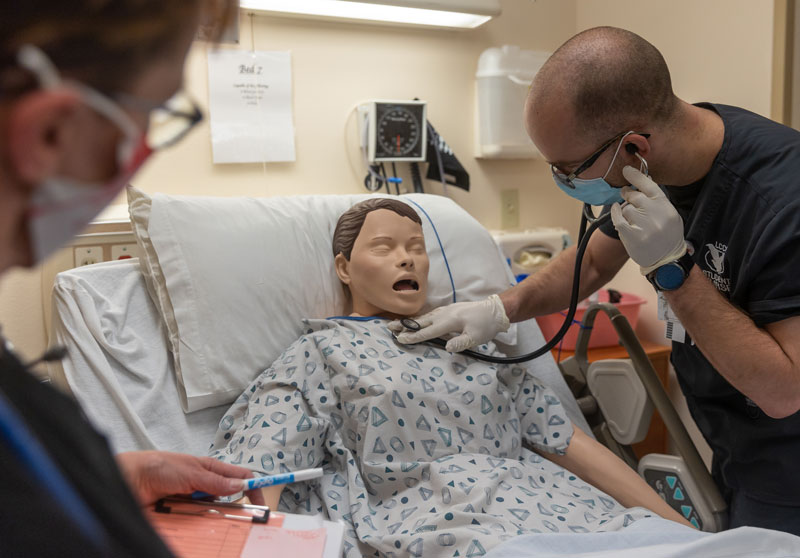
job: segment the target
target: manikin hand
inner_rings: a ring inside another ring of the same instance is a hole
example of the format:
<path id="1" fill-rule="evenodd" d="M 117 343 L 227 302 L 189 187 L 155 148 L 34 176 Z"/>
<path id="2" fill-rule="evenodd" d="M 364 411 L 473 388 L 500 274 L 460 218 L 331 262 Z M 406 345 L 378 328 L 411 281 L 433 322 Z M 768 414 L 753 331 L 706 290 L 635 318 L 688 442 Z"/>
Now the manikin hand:
<path id="1" fill-rule="evenodd" d="M 142 505 L 150 504 L 162 497 L 175 494 L 190 494 L 195 491 L 200 491 L 215 495 L 227 496 L 242 491 L 241 479 L 253 477 L 251 470 L 225 463 L 209 457 L 197 457 L 185 454 L 156 451 L 138 451 L 117 454 L 117 462 L 131 490 Z M 264 501 L 260 490 L 246 492 L 252 504 L 263 505 Z"/>
<path id="2" fill-rule="evenodd" d="M 412 344 L 440 337 L 449 333 L 459 334 L 446 342 L 446 350 L 450 352 L 459 352 L 492 340 L 498 333 L 507 331 L 510 326 L 503 304 L 498 295 L 493 295 L 484 300 L 475 302 L 461 302 L 438 308 L 415 319 L 422 328 L 416 332 L 403 332 L 403 326 L 399 320 L 388 323 L 389 329 L 396 333 L 398 341 L 403 344 Z"/>
<path id="3" fill-rule="evenodd" d="M 646 275 L 663 264 L 679 259 L 686 251 L 683 222 L 677 211 L 656 183 L 633 167 L 627 166 L 623 170 L 623 175 L 637 190 L 627 187 L 622 188 L 621 196 L 629 203 L 622 207 L 618 202 L 611 206 L 611 216 L 613 223 L 628 254 L 640 266 L 641 274 Z"/>

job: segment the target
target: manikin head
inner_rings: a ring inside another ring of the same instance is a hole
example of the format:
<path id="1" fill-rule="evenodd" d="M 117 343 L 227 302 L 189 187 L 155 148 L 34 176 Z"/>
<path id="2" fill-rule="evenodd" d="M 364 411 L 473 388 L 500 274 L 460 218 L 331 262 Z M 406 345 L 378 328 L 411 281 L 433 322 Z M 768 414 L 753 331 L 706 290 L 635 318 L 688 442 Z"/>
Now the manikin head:
<path id="1" fill-rule="evenodd" d="M 230 0 L 61 0 L 32 0 L 8 4 L 0 22 L 0 131 L 5 139 L 0 144 L 0 272 L 14 265 L 33 266 L 76 233 L 117 194 L 148 154 L 160 146 L 144 141 L 153 116 L 182 86 L 184 60 L 201 18 L 211 17 L 223 22 L 235 15 L 236 4 Z"/>
<path id="2" fill-rule="evenodd" d="M 655 47 L 634 33 L 611 27 L 599 27 L 582 32 L 568 40 L 550 57 L 535 77 L 525 107 L 525 125 L 530 137 L 557 174 L 570 175 L 603 147 L 607 148 L 577 175 L 579 179 L 603 178 L 614 188 L 629 184 L 621 174 L 626 164 L 639 169 L 642 164 L 639 155 L 648 161 L 651 174 L 656 174 L 660 164 L 656 153 L 652 153 L 653 145 L 669 148 L 665 136 L 682 104 L 673 93 L 669 71 L 663 58 Z"/>
<path id="3" fill-rule="evenodd" d="M 418 315 L 426 300 L 429 264 L 420 217 L 410 206 L 398 200 L 385 198 L 373 198 L 353 206 L 340 217 L 333 236 L 333 250 L 336 273 L 351 295 L 352 301 L 352 316 L 378 316 L 393 318 Z"/>

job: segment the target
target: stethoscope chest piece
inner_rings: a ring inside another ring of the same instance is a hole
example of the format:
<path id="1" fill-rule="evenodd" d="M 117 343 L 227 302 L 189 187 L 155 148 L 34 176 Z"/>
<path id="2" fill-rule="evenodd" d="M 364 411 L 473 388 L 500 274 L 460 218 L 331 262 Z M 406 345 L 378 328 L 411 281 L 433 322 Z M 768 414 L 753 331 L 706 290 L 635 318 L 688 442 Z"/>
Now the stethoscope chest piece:
<path id="1" fill-rule="evenodd" d="M 415 332 L 420 330 L 421 328 L 420 324 L 415 320 L 411 318 L 404 318 L 400 320 L 401 325 L 406 329 Z"/>
<path id="2" fill-rule="evenodd" d="M 404 329 L 409 331 L 416 332 L 420 330 L 421 328 L 420 324 L 415 320 L 411 318 L 401 318 L 400 322 Z M 396 333 L 392 332 L 392 337 L 397 344 L 404 345 L 399 341 Z"/>

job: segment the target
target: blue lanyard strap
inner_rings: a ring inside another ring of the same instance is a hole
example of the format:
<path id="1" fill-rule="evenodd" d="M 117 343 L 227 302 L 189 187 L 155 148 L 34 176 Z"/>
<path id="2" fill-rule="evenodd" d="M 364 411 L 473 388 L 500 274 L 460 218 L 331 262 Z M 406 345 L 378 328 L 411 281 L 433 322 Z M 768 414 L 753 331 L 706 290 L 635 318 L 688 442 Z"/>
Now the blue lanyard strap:
<path id="1" fill-rule="evenodd" d="M 7 445 L 28 470 L 38 485 L 44 487 L 52 493 L 54 504 L 62 507 L 66 516 L 72 520 L 89 541 L 102 548 L 108 548 L 106 531 L 73 486 L 66 478 L 38 440 L 23 421 L 4 394 L 0 391 L 0 440 Z"/>

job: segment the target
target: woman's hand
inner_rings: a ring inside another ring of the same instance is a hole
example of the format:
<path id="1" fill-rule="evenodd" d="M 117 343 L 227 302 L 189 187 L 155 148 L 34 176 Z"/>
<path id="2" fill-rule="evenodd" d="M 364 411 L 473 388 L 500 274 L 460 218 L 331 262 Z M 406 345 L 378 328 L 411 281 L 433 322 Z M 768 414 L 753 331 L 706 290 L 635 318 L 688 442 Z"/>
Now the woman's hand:
<path id="1" fill-rule="evenodd" d="M 209 457 L 198 457 L 185 454 L 157 451 L 139 451 L 118 454 L 116 458 L 119 466 L 131 490 L 142 505 L 147 505 L 163 497 L 175 494 L 190 494 L 196 491 L 202 491 L 213 495 L 224 496 L 234 494 L 242 490 L 242 479 L 253 477 L 251 470 L 225 463 Z M 252 504 L 263 505 L 264 500 L 260 490 L 246 492 Z"/>

